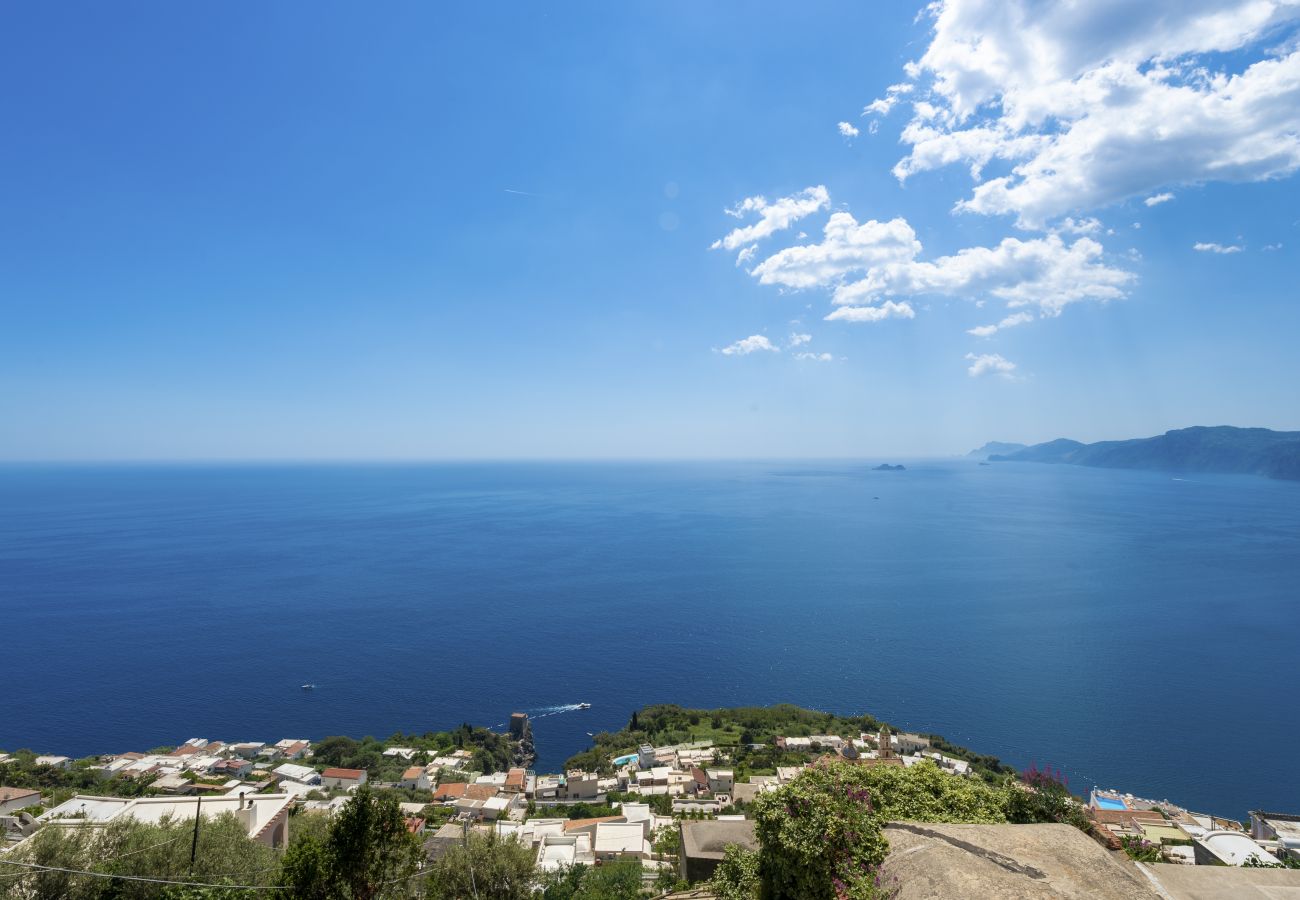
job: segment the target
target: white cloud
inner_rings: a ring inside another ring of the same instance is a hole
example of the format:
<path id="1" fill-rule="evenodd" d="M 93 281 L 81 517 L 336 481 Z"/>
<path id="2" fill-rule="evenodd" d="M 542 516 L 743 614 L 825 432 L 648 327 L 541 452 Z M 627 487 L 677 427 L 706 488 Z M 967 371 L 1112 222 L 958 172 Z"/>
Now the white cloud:
<path id="1" fill-rule="evenodd" d="M 1173 200 L 1176 196 L 1170 192 L 1162 192 L 1146 198 L 1143 202 L 1147 207 L 1151 207 Z"/>
<path id="2" fill-rule="evenodd" d="M 801 333 L 792 333 L 789 338 L 788 343 L 788 347 L 797 347 L 810 342 L 812 338 L 811 334 Z"/>
<path id="3" fill-rule="evenodd" d="M 840 135 L 850 139 L 858 137 L 860 133 L 859 129 L 854 126 L 850 123 L 846 121 L 840 121 L 837 126 Z"/>
<path id="4" fill-rule="evenodd" d="M 998 354 L 976 354 L 968 353 L 965 358 L 972 362 L 967 371 L 971 377 L 979 377 L 990 374 L 1010 379 L 1017 365 Z"/>
<path id="5" fill-rule="evenodd" d="M 872 220 L 859 224 L 850 213 L 840 211 L 832 214 L 824 227 L 824 239 L 821 243 L 789 247 L 776 253 L 754 267 L 751 272 L 761 283 L 799 289 L 828 286 L 849 272 L 868 270 L 888 262 L 912 259 L 922 248 L 912 228 L 903 218 L 896 218 L 884 223 Z"/>
<path id="6" fill-rule="evenodd" d="M 1300 168 L 1300 49 L 1288 42 L 1260 49 L 1282 25 L 1300 18 L 1297 0 L 1148 0 L 1140 4 L 1106 0 L 1084 3 L 1045 3 L 1034 0 L 944 0 L 935 8 L 933 38 L 922 57 L 906 71 L 927 93 L 927 100 L 913 103 L 913 118 L 901 137 L 912 150 L 894 169 L 899 179 L 952 163 L 968 164 L 977 183 L 984 165 L 995 159 L 1013 163 L 1011 172 L 978 184 L 957 209 L 983 214 L 1011 214 L 1023 228 L 1040 228 L 1064 215 L 1095 209 L 1176 184 L 1257 181 L 1289 174 Z M 901 93 L 890 90 L 867 110 L 887 114 Z"/>
<path id="7" fill-rule="evenodd" d="M 1283 245 L 1279 242 L 1265 245 L 1260 249 L 1267 252 L 1276 251 L 1281 249 Z"/>
<path id="8" fill-rule="evenodd" d="M 794 355 L 795 360 L 801 360 L 823 362 L 827 362 L 832 361 L 834 357 L 828 352 L 819 353 L 807 352 L 802 352 Z"/>
<path id="9" fill-rule="evenodd" d="M 1033 320 L 1033 315 L 1027 312 L 1018 312 L 1004 317 L 999 323 L 970 328 L 967 333 L 979 337 L 988 337 L 1000 330 L 1024 324 Z"/>
<path id="10" fill-rule="evenodd" d="M 739 267 L 749 263 L 755 256 L 758 250 L 758 244 L 752 244 L 741 249 L 737 255 L 736 262 L 736 266 Z"/>
<path id="11" fill-rule="evenodd" d="M 829 195 L 825 187 L 821 185 L 807 188 L 797 194 L 770 203 L 762 196 L 749 197 L 724 212 L 736 218 L 743 218 L 752 213 L 757 213 L 760 218 L 753 224 L 736 228 L 712 245 L 713 249 L 721 248 L 732 250 L 746 246 L 787 228 L 795 222 L 829 205 Z"/>
<path id="12" fill-rule="evenodd" d="M 759 351 L 779 352 L 779 348 L 772 344 L 766 336 L 760 335 L 751 335 L 719 350 L 724 355 L 747 355 Z"/>
<path id="13" fill-rule="evenodd" d="M 1100 233 L 1103 227 L 1101 222 L 1095 218 L 1083 218 L 1078 220 L 1066 217 L 1059 225 L 1057 230 L 1068 233 L 1079 235 Z"/>
<path id="14" fill-rule="evenodd" d="M 885 296 L 909 296 L 935 294 L 963 297 L 986 293 L 1005 301 L 1008 307 L 1036 306 L 1047 316 L 1057 316 L 1067 304 L 1087 300 L 1105 301 L 1122 297 L 1133 274 L 1102 263 L 1103 247 L 1093 239 L 1082 237 L 1067 245 L 1059 235 L 1051 234 L 1043 238 L 1024 240 L 1006 237 L 996 247 L 971 247 L 932 261 L 897 260 L 872 268 L 862 280 L 836 287 L 834 299 L 835 304 L 855 304 Z M 754 269 L 757 273 L 770 259 Z"/>
<path id="15" fill-rule="evenodd" d="M 1208 252 L 1218 254 L 1229 254 L 1241 252 L 1243 248 L 1238 245 L 1225 245 L 1215 242 L 1198 242 L 1193 245 L 1194 250 L 1202 252 Z"/>
<path id="16" fill-rule="evenodd" d="M 825 317 L 825 321 L 841 321 L 857 323 L 868 322 L 877 322 L 892 318 L 904 318 L 911 319 L 915 317 L 915 312 L 909 303 L 902 302 L 887 301 L 877 306 L 842 306 L 836 309 Z"/>
<path id="17" fill-rule="evenodd" d="M 904 82 L 888 86 L 885 97 L 874 100 L 864 108 L 863 115 L 874 114 L 887 115 L 898 102 L 901 96 L 911 93 L 915 87 L 910 83 Z"/>
<path id="18" fill-rule="evenodd" d="M 833 304 L 843 308 L 826 317 L 834 321 L 874 322 L 893 317 L 914 318 L 915 310 L 905 299 L 930 293 L 976 300 L 987 294 L 1004 301 L 1008 307 L 1037 307 L 1046 316 L 1056 316 L 1069 303 L 1087 300 L 1105 301 L 1122 297 L 1133 274 L 1104 263 L 1102 245 L 1084 236 L 1069 243 L 1056 233 L 1030 240 L 1006 238 L 995 247 L 972 247 L 932 260 L 921 260 L 922 245 L 906 219 L 858 222 L 851 213 L 841 210 L 828 216 L 821 242 L 787 247 L 770 255 L 748 271 L 763 284 L 798 290 L 818 288 L 833 291 Z M 1099 231 L 1101 223 L 1087 219 L 1065 223 L 1072 231 Z"/>

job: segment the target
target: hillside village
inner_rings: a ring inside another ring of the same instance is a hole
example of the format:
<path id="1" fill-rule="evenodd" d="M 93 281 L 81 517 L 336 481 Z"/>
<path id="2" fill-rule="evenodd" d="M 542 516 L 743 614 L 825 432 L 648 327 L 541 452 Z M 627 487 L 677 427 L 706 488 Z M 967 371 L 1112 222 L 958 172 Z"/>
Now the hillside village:
<path id="1" fill-rule="evenodd" d="M 44 828 L 81 828 L 128 818 L 146 822 L 234 816 L 250 840 L 281 852 L 290 844 L 299 815 L 335 816 L 361 786 L 398 795 L 407 830 L 418 838 L 431 865 L 476 834 L 511 840 L 527 848 L 539 873 L 633 861 L 641 867 L 644 891 L 692 886 L 689 896 L 704 897 L 728 846 L 760 849 L 750 811 L 757 798 L 797 782 L 808 771 L 834 766 L 924 771 L 928 776 L 984 783 L 1007 777 L 1004 766 L 925 735 L 890 730 L 775 734 L 768 740 L 725 745 L 708 738 L 610 749 L 625 733 L 599 736 L 596 749 L 574 758 L 592 765 L 543 774 L 520 765 L 496 765 L 533 748 L 528 716 L 516 712 L 505 735 L 471 729 L 424 739 L 358 742 L 336 737 L 317 742 L 291 736 L 270 743 L 191 738 L 175 747 L 117 753 L 83 760 L 27 753 L 0 753 L 0 869 Z M 1179 897 L 1179 880 L 1172 867 L 1248 870 L 1229 886 L 1241 892 L 1262 877 L 1300 888 L 1300 860 L 1300 815 L 1255 810 L 1245 823 L 1115 791 L 1094 789 L 1057 820 L 1075 825 L 952 825 L 968 829 L 1054 829 L 1035 866 L 1050 868 L 1053 854 L 1080 855 L 1095 878 L 1118 877 L 1124 890 L 1135 890 L 1130 870 L 1164 873 L 1163 896 Z M 1054 775 L 1033 770 L 1020 779 L 1026 791 L 1057 784 Z M 918 840 L 917 834 L 892 825 L 886 828 L 892 846 Z M 1099 882 L 1081 896 L 1106 894 Z M 935 832 L 923 840 L 952 842 Z M 332 764 L 361 759 L 366 766 Z"/>

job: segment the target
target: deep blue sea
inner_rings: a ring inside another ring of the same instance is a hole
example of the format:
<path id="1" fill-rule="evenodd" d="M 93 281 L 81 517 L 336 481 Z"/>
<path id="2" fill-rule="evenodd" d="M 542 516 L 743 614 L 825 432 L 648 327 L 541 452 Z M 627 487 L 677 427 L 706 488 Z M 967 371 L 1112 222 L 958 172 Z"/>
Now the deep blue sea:
<path id="1" fill-rule="evenodd" d="M 703 707 L 788 702 L 845 713 L 869 712 L 903 727 L 931 731 L 1016 764 L 1061 767 L 1078 793 L 1097 783 L 1236 817 L 1256 806 L 1300 812 L 1300 784 L 1287 761 L 1300 740 L 1294 685 L 1300 658 L 1300 484 L 1232 476 L 1186 476 L 1027 464 L 913 461 L 904 472 L 874 472 L 867 463 L 0 466 L 0 746 L 76 755 L 138 749 L 199 736 L 235 740 L 436 730 L 467 721 L 494 727 L 516 709 L 535 713 L 584 700 L 594 708 L 537 718 L 540 769 L 555 769 L 594 732 L 621 726 L 636 706 L 663 701 Z"/>

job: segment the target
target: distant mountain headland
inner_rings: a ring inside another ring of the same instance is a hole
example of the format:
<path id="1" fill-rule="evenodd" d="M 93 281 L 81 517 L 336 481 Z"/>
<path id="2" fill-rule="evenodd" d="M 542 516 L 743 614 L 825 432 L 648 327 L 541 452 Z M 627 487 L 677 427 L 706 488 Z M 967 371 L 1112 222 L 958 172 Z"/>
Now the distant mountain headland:
<path id="1" fill-rule="evenodd" d="M 981 459 L 988 459 L 992 454 L 1009 455 L 1028 448 L 1025 444 L 1008 442 L 990 441 L 978 449 L 970 451 L 966 456 Z"/>
<path id="2" fill-rule="evenodd" d="M 1253 474 L 1277 479 L 1300 480 L 1300 432 L 1282 432 L 1261 428 L 1241 428 L 1229 426 L 1199 426 L 1170 431 L 1154 437 L 1117 441 L 1104 441 L 1088 444 L 1064 438 L 1026 447 L 992 442 L 969 455 L 979 456 L 989 449 L 987 459 L 991 461 L 1062 463 L 1095 467 L 1231 474 Z M 1013 451 L 991 452 L 993 447 L 1020 447 Z"/>
<path id="3" fill-rule="evenodd" d="M 893 465 L 887 463 L 883 463 L 874 467 L 873 471 L 904 471 L 906 467 L 901 464 Z"/>

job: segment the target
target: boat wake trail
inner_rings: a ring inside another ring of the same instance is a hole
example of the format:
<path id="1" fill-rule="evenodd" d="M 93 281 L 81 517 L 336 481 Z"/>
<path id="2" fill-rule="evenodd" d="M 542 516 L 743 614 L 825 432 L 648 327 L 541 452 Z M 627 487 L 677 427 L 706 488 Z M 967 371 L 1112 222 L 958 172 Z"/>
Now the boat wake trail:
<path id="1" fill-rule="evenodd" d="M 581 702 L 536 708 L 525 710 L 525 712 L 531 720 L 583 710 L 592 708 L 590 703 Z M 500 723 L 494 727 L 500 729 L 506 727 L 506 723 Z"/>
<path id="2" fill-rule="evenodd" d="M 573 703 L 539 708 L 535 710 L 528 711 L 530 718 L 539 718 L 567 713 L 589 708 L 589 704 L 579 703 Z"/>

